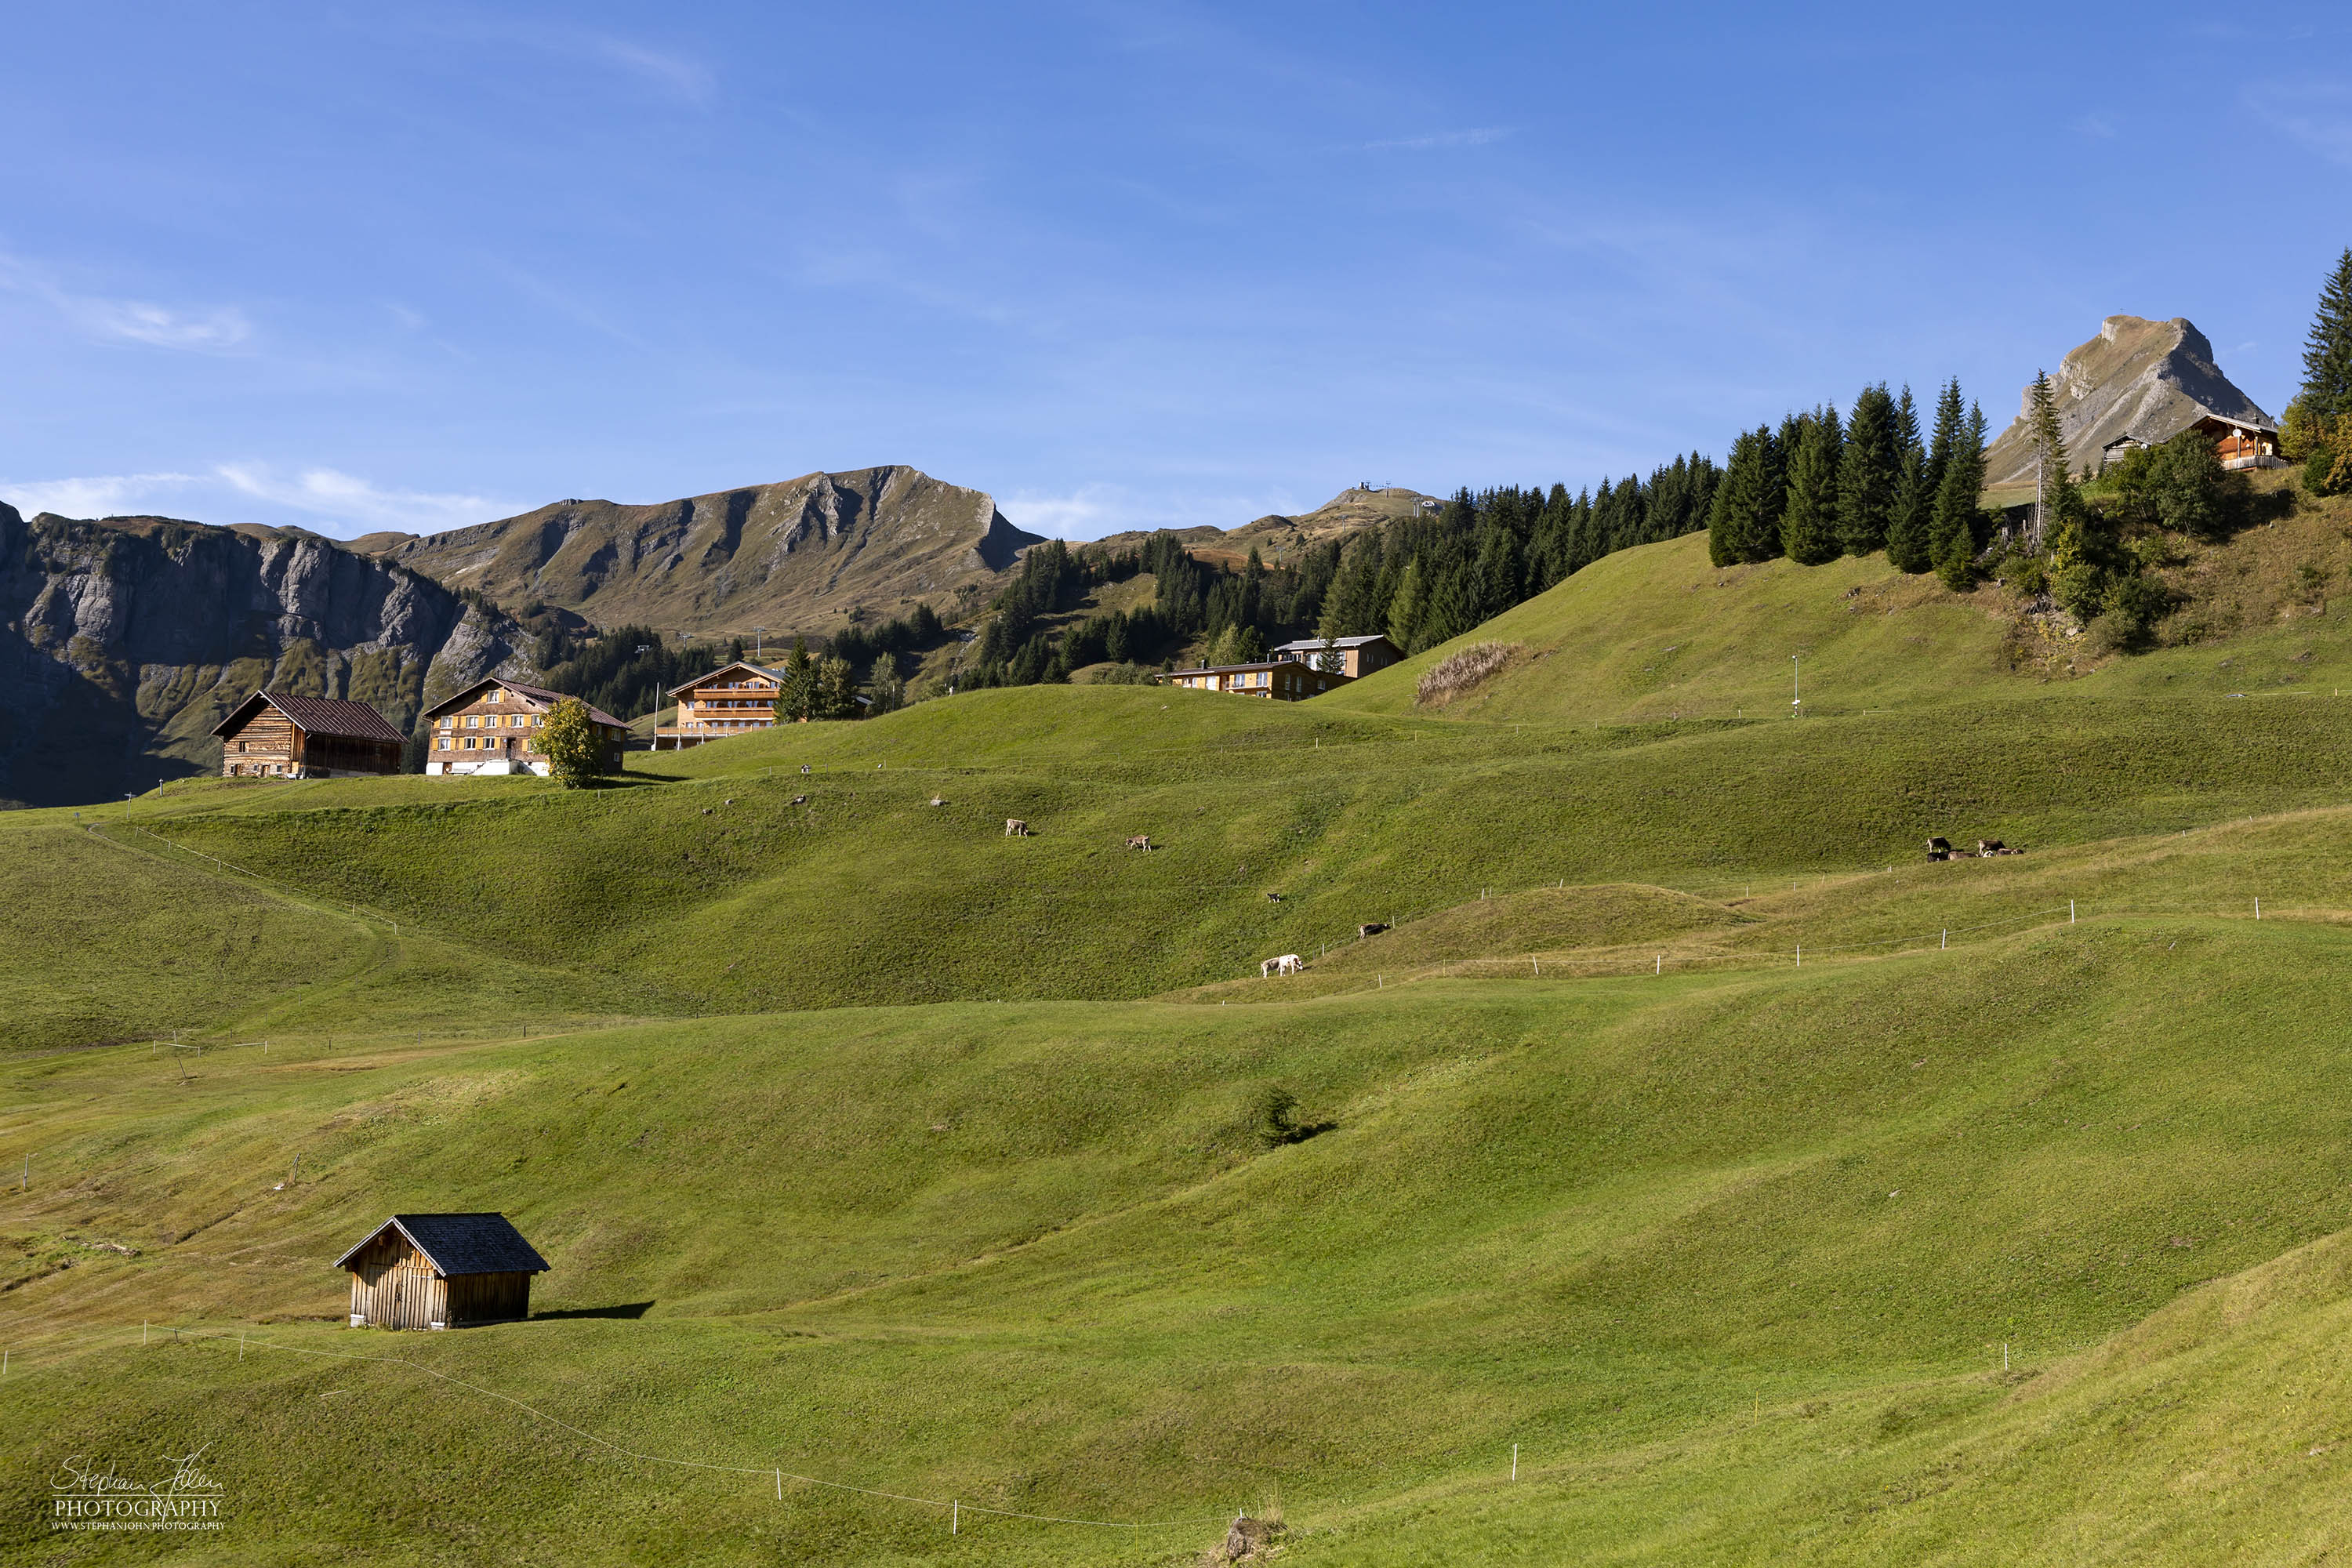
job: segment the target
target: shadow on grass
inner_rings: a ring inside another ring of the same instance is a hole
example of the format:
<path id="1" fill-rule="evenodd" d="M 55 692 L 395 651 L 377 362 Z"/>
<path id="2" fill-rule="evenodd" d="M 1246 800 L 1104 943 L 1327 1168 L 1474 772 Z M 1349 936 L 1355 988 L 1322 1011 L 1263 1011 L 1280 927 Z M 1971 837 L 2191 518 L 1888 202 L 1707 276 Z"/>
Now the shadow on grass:
<path id="1" fill-rule="evenodd" d="M 638 1302 L 601 1307 L 534 1311 L 530 1321 L 580 1319 L 611 1319 L 634 1320 L 642 1318 L 655 1303 L 652 1300 Z"/>

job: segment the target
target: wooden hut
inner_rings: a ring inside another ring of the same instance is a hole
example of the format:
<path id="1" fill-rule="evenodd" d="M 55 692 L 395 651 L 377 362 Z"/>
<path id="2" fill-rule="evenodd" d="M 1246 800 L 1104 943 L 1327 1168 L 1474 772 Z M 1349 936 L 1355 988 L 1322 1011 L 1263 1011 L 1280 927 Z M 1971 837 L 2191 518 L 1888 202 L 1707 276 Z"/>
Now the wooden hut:
<path id="1" fill-rule="evenodd" d="M 254 692 L 212 730 L 224 742 L 222 776 L 316 778 L 398 773 L 402 764 L 404 738 L 378 710 L 365 703 L 264 690 Z"/>
<path id="2" fill-rule="evenodd" d="M 551 1267 L 501 1214 L 405 1214 L 392 1216 L 337 1261 L 351 1273 L 351 1325 L 432 1330 L 528 1318 L 530 1277 Z"/>

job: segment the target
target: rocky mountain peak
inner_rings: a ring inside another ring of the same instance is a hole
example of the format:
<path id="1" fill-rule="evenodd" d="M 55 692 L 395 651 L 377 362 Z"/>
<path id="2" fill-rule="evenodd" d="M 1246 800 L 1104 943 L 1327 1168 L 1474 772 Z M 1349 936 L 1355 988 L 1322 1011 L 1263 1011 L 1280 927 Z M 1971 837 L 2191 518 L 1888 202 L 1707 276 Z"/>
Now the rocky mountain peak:
<path id="1" fill-rule="evenodd" d="M 2167 439 L 2207 416 L 2270 425 L 2272 419 L 2221 370 L 2208 338 L 2185 318 L 2157 321 L 2126 315 L 2106 317 L 2096 336 L 2068 353 L 2051 375 L 2070 462 L 2080 472 L 2096 468 L 2103 447 L 2126 435 L 2152 445 Z M 2021 414 L 1989 449 L 1986 483 L 1991 489 L 2032 482 L 2036 473 L 2030 426 L 2032 386 L 2029 382 L 2021 395 Z"/>

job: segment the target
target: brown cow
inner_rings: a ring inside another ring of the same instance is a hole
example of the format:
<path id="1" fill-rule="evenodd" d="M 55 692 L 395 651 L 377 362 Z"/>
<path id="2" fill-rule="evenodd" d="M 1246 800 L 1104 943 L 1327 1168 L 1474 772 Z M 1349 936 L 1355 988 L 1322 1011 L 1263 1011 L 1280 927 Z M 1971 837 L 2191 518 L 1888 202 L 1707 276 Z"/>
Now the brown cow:
<path id="1" fill-rule="evenodd" d="M 1148 852 L 1153 847 L 1148 835 L 1137 835 L 1129 837 L 1126 842 L 1125 847 L 1131 850 L 1139 849 Z"/>
<path id="2" fill-rule="evenodd" d="M 1940 837 L 1932 837 L 1927 841 L 1927 857 L 1930 861 L 1941 862 L 1949 860 L 1952 854 L 1952 847 L 1948 838 Z"/>
<path id="3" fill-rule="evenodd" d="M 1030 837 L 1029 827 L 1024 819 L 1006 819 L 1004 832 L 1007 837 Z"/>

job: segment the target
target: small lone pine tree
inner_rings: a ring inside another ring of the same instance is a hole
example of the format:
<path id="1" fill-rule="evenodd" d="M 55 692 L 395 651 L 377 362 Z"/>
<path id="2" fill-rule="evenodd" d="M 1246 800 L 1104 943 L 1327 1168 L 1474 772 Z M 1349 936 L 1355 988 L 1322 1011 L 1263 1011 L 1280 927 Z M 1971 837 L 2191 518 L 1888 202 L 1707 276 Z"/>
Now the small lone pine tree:
<path id="1" fill-rule="evenodd" d="M 2041 539 L 2074 508 L 2075 492 L 2052 384 L 2045 372 L 2039 372 L 2029 392 L 2030 428 L 2037 462 L 2036 534 Z"/>
<path id="2" fill-rule="evenodd" d="M 553 704 L 533 738 L 536 749 L 549 763 L 551 775 L 567 788 L 586 788 L 604 769 L 605 746 L 585 701 L 569 696 Z"/>

